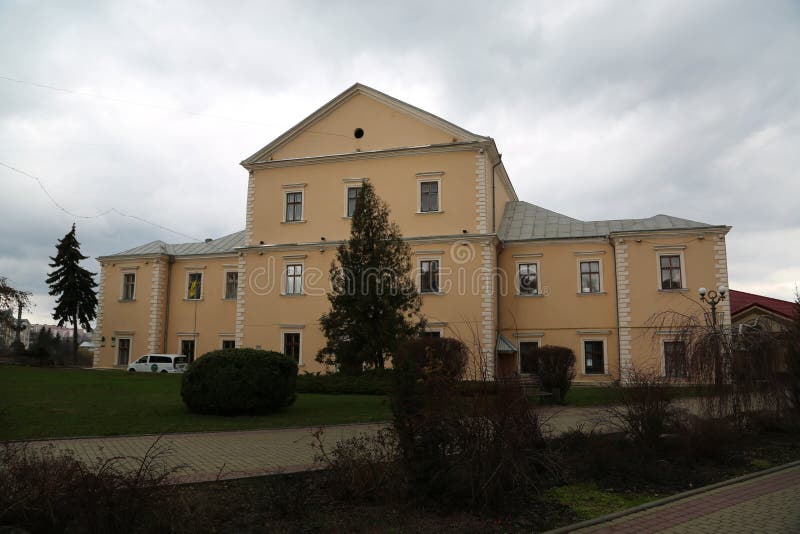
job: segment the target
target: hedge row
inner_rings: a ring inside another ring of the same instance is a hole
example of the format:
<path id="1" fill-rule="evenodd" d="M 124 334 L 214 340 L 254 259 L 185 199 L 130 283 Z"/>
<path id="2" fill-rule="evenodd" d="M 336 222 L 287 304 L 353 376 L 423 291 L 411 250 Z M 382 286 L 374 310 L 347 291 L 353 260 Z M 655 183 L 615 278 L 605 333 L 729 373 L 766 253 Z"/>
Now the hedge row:
<path id="1" fill-rule="evenodd" d="M 340 373 L 326 374 L 301 374 L 297 376 L 296 389 L 298 393 L 350 394 L 385 395 L 391 390 L 392 370 L 383 370 L 381 371 L 369 371 L 357 376 L 351 376 Z"/>
<path id="2" fill-rule="evenodd" d="M 345 394 L 383 395 L 388 395 L 392 387 L 392 369 L 387 369 L 380 371 L 368 371 L 358 376 L 351 376 L 340 373 L 324 374 L 301 374 L 297 375 L 296 389 L 298 393 Z M 458 388 L 464 395 L 474 395 L 480 393 L 495 394 L 498 386 L 495 382 L 463 381 L 458 384 Z"/>

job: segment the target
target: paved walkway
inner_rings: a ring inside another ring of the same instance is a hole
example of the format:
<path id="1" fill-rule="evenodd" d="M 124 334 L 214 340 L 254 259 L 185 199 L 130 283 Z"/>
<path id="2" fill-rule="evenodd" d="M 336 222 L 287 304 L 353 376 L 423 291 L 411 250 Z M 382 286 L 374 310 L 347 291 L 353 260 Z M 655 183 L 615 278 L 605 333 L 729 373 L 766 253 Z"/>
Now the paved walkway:
<path id="1" fill-rule="evenodd" d="M 740 482 L 705 491 L 659 506 L 625 516 L 593 526 L 575 530 L 573 532 L 611 533 L 615 532 L 658 533 L 735 533 L 746 532 L 795 533 L 800 532 L 800 464 L 795 466 L 762 475 Z"/>
<path id="2" fill-rule="evenodd" d="M 294 472 L 313 468 L 315 450 L 311 447 L 313 434 L 318 428 L 302 428 L 172 434 L 162 435 L 97 437 L 36 441 L 29 445 L 36 447 L 50 447 L 58 451 L 71 451 L 78 458 L 88 462 L 101 461 L 111 458 L 119 458 L 122 465 L 138 467 L 137 459 L 143 457 L 157 439 L 163 463 L 168 468 L 181 467 L 180 479 L 184 481 L 202 481 L 239 478 L 283 472 Z M 597 408 L 546 408 L 539 411 L 546 430 L 557 433 L 579 426 L 594 427 L 602 417 L 602 410 Z M 322 442 L 330 448 L 337 441 L 363 433 L 375 432 L 383 423 L 333 426 L 325 427 Z"/>

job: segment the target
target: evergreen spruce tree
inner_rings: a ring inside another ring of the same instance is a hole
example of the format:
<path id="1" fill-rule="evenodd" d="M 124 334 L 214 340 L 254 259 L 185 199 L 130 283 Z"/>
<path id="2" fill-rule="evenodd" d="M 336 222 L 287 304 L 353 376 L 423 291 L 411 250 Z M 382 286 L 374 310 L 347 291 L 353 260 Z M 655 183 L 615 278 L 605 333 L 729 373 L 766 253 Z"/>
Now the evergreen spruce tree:
<path id="1" fill-rule="evenodd" d="M 58 242 L 56 256 L 50 258 L 53 263 L 49 264 L 55 270 L 48 275 L 47 282 L 50 287 L 50 295 L 57 296 L 53 318 L 58 320 L 58 326 L 62 326 L 66 323 L 71 323 L 73 327 L 73 339 L 72 348 L 73 362 L 77 364 L 78 346 L 78 327 L 79 323 L 87 332 L 91 330 L 90 323 L 96 316 L 97 299 L 95 289 L 97 285 L 93 277 L 97 273 L 92 273 L 80 266 L 80 261 L 88 258 L 80 253 L 80 244 L 76 238 L 75 223 L 70 231 Z"/>
<path id="2" fill-rule="evenodd" d="M 358 374 L 365 367 L 382 369 L 386 360 L 403 341 L 420 333 L 422 320 L 419 314 L 421 301 L 411 276 L 410 247 L 402 240 L 398 225 L 389 221 L 389 211 L 385 203 L 376 194 L 370 183 L 365 182 L 359 192 L 352 220 L 350 239 L 338 247 L 337 260 L 332 263 L 330 271 L 332 290 L 328 297 L 332 309 L 320 318 L 321 327 L 327 339 L 327 345 L 317 354 L 317 361 L 330 365 L 338 365 L 343 373 Z"/>

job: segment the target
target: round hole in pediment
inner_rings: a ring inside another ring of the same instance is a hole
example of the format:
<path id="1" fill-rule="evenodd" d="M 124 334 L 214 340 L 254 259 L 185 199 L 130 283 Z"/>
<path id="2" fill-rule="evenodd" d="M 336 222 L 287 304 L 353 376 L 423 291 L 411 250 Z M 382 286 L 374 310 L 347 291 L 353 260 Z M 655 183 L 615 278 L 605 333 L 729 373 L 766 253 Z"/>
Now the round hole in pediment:
<path id="1" fill-rule="evenodd" d="M 362 138 L 364 135 L 364 130 L 361 128 L 356 128 L 354 132 L 354 137 L 358 139 Z"/>

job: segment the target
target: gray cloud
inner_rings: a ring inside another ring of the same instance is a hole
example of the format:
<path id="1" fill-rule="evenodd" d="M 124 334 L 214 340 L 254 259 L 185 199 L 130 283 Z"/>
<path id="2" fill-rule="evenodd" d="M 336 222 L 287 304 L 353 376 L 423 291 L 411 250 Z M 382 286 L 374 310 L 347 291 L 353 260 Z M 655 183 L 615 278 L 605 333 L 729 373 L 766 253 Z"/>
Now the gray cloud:
<path id="1" fill-rule="evenodd" d="M 217 3 L 183 2 L 84 2 L 63 3 L 9 2 L 0 3 L 0 75 L 70 89 L 77 94 L 0 80 L 0 160 L 41 177 L 58 201 L 76 214 L 92 215 L 114 207 L 196 237 L 218 236 L 243 227 L 246 174 L 237 163 L 357 80 L 496 139 L 521 198 L 583 219 L 620 218 L 665 213 L 735 227 L 729 238 L 731 284 L 736 287 L 790 299 L 800 275 L 800 253 L 793 245 L 800 235 L 796 168 L 800 168 L 800 11 L 797 2 L 506 2 L 497 7 L 481 2 L 444 3 L 284 2 Z M 47 256 L 74 219 L 55 209 L 34 181 L 0 167 L 0 205 L 5 227 L 0 236 L 0 272 L 38 295 L 36 318 L 45 319 L 51 306 L 44 284 Z M 84 252 L 95 257 L 157 239 L 178 242 L 186 238 L 115 214 L 77 222 Z"/>

